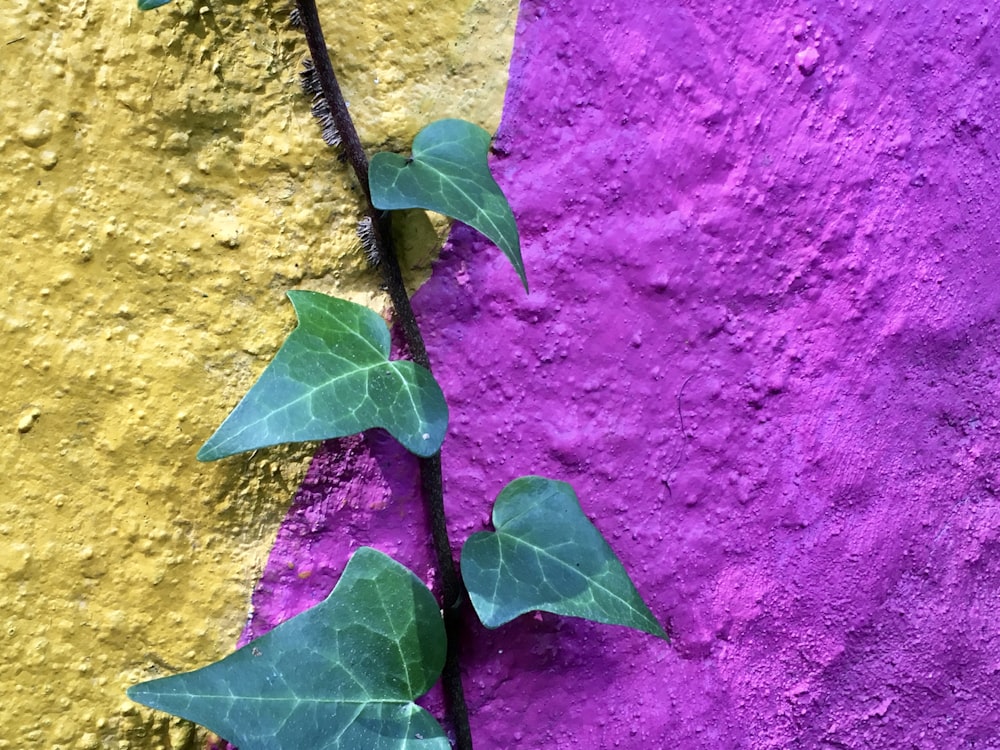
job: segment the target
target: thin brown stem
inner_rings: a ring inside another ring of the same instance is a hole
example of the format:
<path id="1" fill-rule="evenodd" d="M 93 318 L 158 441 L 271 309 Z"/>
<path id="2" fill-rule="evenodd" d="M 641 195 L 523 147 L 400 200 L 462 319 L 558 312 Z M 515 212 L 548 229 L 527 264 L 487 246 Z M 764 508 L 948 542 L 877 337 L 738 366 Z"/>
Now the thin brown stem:
<path id="1" fill-rule="evenodd" d="M 390 214 L 378 211 L 372 204 L 368 174 L 369 163 L 338 83 L 323 35 L 315 0 L 298 0 L 297 5 L 320 88 L 341 139 L 343 151 L 357 178 L 366 200 L 365 213 L 371 218 L 375 245 L 384 281 L 412 361 L 430 370 L 430 363 L 425 344 L 412 308 L 392 241 Z M 442 679 L 449 718 L 456 736 L 456 750 L 472 750 L 472 741 L 458 657 L 460 649 L 461 618 L 464 590 L 452 555 L 444 508 L 440 452 L 433 456 L 420 459 L 421 490 L 431 529 L 440 582 L 440 596 L 447 639 L 447 654 Z"/>

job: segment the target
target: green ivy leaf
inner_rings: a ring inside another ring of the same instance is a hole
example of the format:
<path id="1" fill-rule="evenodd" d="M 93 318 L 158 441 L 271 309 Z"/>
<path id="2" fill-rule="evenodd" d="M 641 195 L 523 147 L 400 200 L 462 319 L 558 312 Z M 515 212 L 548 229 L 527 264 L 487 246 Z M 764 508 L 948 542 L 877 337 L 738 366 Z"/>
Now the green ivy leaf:
<path id="1" fill-rule="evenodd" d="M 376 427 L 387 429 L 406 449 L 420 456 L 431 456 L 441 448 L 447 426 L 448 410 L 443 394 L 429 371 L 409 361 L 389 361 L 390 335 L 384 320 L 368 308 L 316 292 L 291 291 L 287 292 L 299 321 L 261 377 L 196 455 L 199 460 L 208 461 L 274 444 L 341 437 Z"/>
<path id="2" fill-rule="evenodd" d="M 537 610 L 630 627 L 666 639 L 667 635 L 641 598 L 621 563 L 603 537 L 584 514 L 570 484 L 535 476 L 514 479 L 499 495 L 493 508 L 493 521 L 496 532 L 478 532 L 467 539 L 461 554 L 461 570 L 473 605 L 485 627 L 496 628 L 529 611 Z"/>
<path id="3" fill-rule="evenodd" d="M 412 701 L 429 690 L 439 676 L 445 660 L 446 637 L 438 606 L 431 593 L 412 572 L 382 553 L 363 546 L 352 557 L 330 597 L 220 661 L 195 671 L 138 684 L 127 691 L 130 699 L 200 724 L 246 750 L 449 750 L 449 744 L 437 720 Z"/>
<path id="4" fill-rule="evenodd" d="M 421 130 L 414 139 L 411 159 L 385 152 L 376 154 L 371 160 L 369 177 L 374 207 L 384 210 L 419 208 L 441 213 L 471 226 L 493 241 L 509 257 L 527 292 L 528 286 L 521 254 L 517 226 L 508 202 L 490 172 L 487 161 L 491 138 L 487 131 L 469 122 L 456 119 L 444 119 L 432 123 Z"/>
<path id="5" fill-rule="evenodd" d="M 138 6 L 139 10 L 143 11 L 155 9 L 170 2 L 172 0 L 138 0 Z"/>

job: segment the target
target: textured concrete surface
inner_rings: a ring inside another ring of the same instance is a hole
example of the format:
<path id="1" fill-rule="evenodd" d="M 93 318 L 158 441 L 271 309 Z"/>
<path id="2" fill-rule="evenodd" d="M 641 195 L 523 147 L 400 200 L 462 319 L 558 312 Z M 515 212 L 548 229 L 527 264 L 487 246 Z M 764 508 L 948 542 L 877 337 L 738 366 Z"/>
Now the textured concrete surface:
<path id="1" fill-rule="evenodd" d="M 261 452 L 208 466 L 195 463 L 194 452 L 248 387 L 294 322 L 283 292 L 292 287 L 326 290 L 382 309 L 377 277 L 358 259 L 352 180 L 321 141 L 295 80 L 305 43 L 287 27 L 284 3 L 176 3 L 152 13 L 138 13 L 132 0 L 14 1 L 0 15 L 0 67 L 5 72 L 0 103 L 0 238 L 3 266 L 0 462 L 0 645 L 0 748 L 182 748 L 201 744 L 189 726 L 152 717 L 123 696 L 130 683 L 224 655 L 240 632 L 252 590 L 285 510 L 304 472 L 309 448 Z M 346 92 L 358 112 L 363 137 L 372 148 L 403 144 L 430 118 L 459 115 L 494 129 L 499 118 L 515 19 L 513 2 L 412 3 L 382 0 L 369 3 L 322 3 Z M 423 219 L 413 251 L 413 283 L 427 274 L 426 250 L 437 231 Z"/>
<path id="2" fill-rule="evenodd" d="M 456 541 L 485 526 L 493 497 L 514 476 L 535 472 L 570 481 L 674 637 L 673 646 L 623 630 L 543 615 L 489 633 L 470 623 L 466 678 L 478 748 L 749 749 L 829 748 L 1000 749 L 998 649 L 1000 395 L 998 391 L 1000 159 L 1000 37 L 993 3 L 946 0 L 872 3 L 651 3 L 524 1 L 494 168 L 519 217 L 532 294 L 525 298 L 506 259 L 467 230 L 458 229 L 416 302 L 453 415 L 444 455 L 448 510 Z M 317 600 L 330 588 L 352 547 L 373 543 L 432 579 L 410 460 L 375 436 L 330 447 L 317 459 L 280 535 L 257 594 L 251 635 Z"/>

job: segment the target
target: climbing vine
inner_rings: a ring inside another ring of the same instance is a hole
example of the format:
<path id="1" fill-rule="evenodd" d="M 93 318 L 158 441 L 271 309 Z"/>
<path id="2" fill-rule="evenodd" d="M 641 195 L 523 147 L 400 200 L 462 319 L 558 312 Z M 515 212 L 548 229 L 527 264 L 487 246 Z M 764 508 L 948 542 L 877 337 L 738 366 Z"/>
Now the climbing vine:
<path id="1" fill-rule="evenodd" d="M 310 52 L 300 76 L 325 142 L 342 150 L 366 200 L 358 228 L 366 258 L 380 269 L 411 360 L 389 360 L 391 334 L 383 319 L 367 308 L 316 292 L 288 291 L 299 322 L 254 385 L 197 454 L 205 462 L 275 444 L 340 437 L 382 427 L 420 460 L 421 496 L 429 519 L 441 583 L 433 593 L 409 570 L 377 550 L 363 546 L 351 556 L 336 587 L 325 600 L 220 661 L 197 670 L 134 685 L 127 693 L 133 700 L 202 724 L 245 750 L 447 750 L 452 745 L 438 720 L 414 702 L 442 678 L 455 748 L 472 750 L 472 739 L 459 668 L 461 611 L 470 604 L 485 627 L 496 628 L 527 612 L 540 611 L 629 627 L 668 639 L 605 539 L 587 518 L 573 489 L 561 481 L 533 476 L 516 479 L 500 493 L 492 509 L 493 530 L 473 534 L 462 547 L 460 578 L 445 520 L 440 451 L 447 430 L 448 406 L 432 371 L 391 240 L 392 210 L 419 208 L 441 213 L 481 232 L 504 252 L 527 292 L 528 284 L 515 218 L 487 165 L 491 135 L 474 124 L 452 119 L 431 123 L 417 134 L 409 156 L 379 152 L 369 162 L 343 98 L 324 39 L 315 0 L 298 0 L 290 20 L 302 29 Z M 138 0 L 142 11 L 158 7 L 170 0 Z"/>

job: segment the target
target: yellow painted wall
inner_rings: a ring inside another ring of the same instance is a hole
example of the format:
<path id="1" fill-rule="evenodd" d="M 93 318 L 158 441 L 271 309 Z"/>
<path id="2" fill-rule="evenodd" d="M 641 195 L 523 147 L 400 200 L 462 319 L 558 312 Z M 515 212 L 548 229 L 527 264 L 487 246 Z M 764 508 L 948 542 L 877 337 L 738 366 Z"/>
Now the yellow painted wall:
<path id="1" fill-rule="evenodd" d="M 195 463 L 194 453 L 249 386 L 294 323 L 283 292 L 290 288 L 318 289 L 383 308 L 376 277 L 357 258 L 353 180 L 321 141 L 295 80 L 305 41 L 286 26 L 287 7 L 256 0 L 195 4 L 182 0 L 149 14 L 135 11 L 132 0 L 12 0 L 0 15 L 0 242 L 3 284 L 0 425 L 0 748 L 190 748 L 201 742 L 189 727 L 154 716 L 126 700 L 123 690 L 155 665 L 173 671 L 212 661 L 232 650 L 249 604 L 249 595 L 281 519 L 307 465 L 308 450 L 276 449 L 208 465 Z M 495 129 L 500 113 L 516 12 L 516 0 L 428 2 L 320 2 L 329 43 L 362 137 L 371 148 L 404 148 L 421 125 L 439 117 L 459 116 Z"/>

